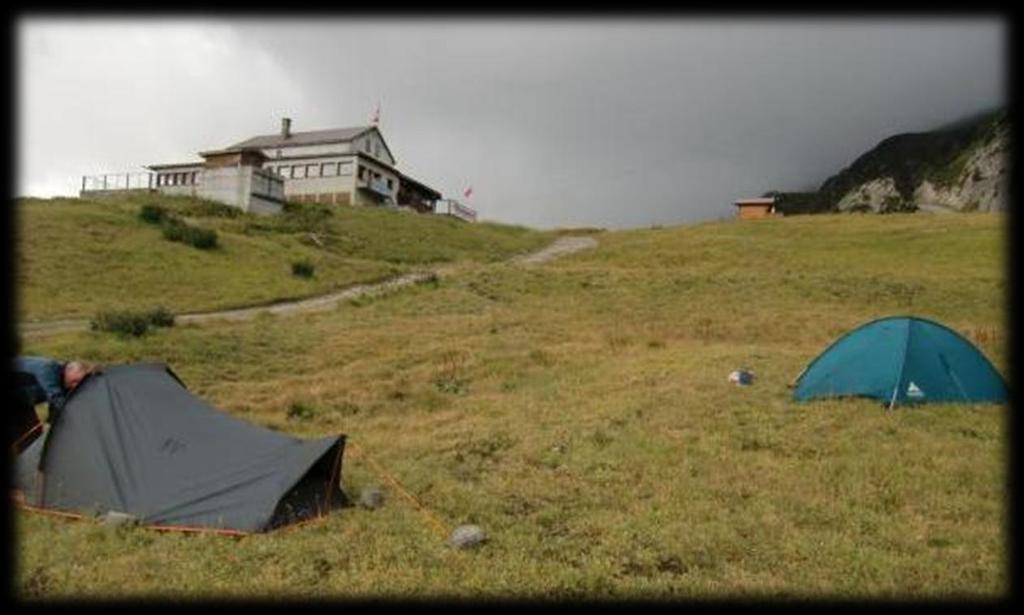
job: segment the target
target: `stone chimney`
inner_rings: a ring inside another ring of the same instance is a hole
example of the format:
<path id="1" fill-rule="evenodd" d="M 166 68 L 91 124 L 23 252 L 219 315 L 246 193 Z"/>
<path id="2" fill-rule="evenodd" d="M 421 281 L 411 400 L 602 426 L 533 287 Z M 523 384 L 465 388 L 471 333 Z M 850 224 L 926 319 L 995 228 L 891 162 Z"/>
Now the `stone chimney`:
<path id="1" fill-rule="evenodd" d="M 290 129 L 291 123 L 291 118 L 282 118 L 281 123 L 281 136 L 286 139 L 290 137 L 291 133 Z"/>

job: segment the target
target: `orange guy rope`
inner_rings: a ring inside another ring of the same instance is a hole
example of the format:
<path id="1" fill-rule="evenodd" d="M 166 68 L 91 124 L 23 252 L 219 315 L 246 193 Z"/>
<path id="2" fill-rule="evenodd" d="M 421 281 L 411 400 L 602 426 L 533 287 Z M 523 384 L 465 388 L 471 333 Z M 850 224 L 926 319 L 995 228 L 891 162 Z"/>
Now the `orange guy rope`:
<path id="1" fill-rule="evenodd" d="M 434 515 L 414 496 L 406 490 L 385 470 L 364 452 L 353 442 L 346 443 L 353 451 L 367 460 L 377 471 L 382 476 L 392 484 L 398 492 L 408 499 L 432 524 L 435 529 L 439 531 L 441 536 L 446 539 L 450 533 L 446 525 L 442 522 Z"/>

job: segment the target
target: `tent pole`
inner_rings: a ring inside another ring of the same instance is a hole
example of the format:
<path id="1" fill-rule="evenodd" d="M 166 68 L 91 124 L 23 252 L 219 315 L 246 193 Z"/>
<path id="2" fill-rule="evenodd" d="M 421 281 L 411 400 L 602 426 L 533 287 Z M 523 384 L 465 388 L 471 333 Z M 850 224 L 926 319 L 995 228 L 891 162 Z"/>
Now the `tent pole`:
<path id="1" fill-rule="evenodd" d="M 892 411 L 903 377 L 904 370 L 906 366 L 906 355 L 909 350 L 909 346 L 912 322 L 908 321 L 904 343 L 904 348 L 902 356 L 900 359 L 900 366 L 897 375 L 896 382 L 894 386 L 893 394 L 890 400 L 888 410 Z"/>

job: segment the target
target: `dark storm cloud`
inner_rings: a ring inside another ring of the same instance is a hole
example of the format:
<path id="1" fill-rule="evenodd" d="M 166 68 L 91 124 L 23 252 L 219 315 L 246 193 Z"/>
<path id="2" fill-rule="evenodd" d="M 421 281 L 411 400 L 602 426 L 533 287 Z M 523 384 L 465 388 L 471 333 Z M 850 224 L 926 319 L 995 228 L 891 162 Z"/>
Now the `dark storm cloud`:
<path id="1" fill-rule="evenodd" d="M 403 171 L 456 197 L 468 183 L 474 186 L 473 204 L 484 218 L 538 226 L 581 225 L 616 227 L 685 222 L 731 215 L 731 200 L 772 190 L 811 188 L 892 133 L 929 129 L 965 114 L 1004 103 L 1004 28 L 998 20 L 912 20 L 854 21 L 683 19 L 661 20 L 569 20 L 533 21 L 332 19 L 293 21 L 212 22 L 202 30 L 184 30 L 164 44 L 159 63 L 179 77 L 178 95 L 150 110 L 149 147 L 169 137 L 149 158 L 188 156 L 204 146 L 230 143 L 257 133 L 276 132 L 281 115 L 293 117 L 295 131 L 366 124 L 379 100 L 382 108 L 381 128 Z M 188 32 L 219 51 L 219 64 L 188 74 L 195 53 L 174 59 L 175 50 L 188 43 Z M 211 85 L 219 92 L 200 102 L 190 94 Z"/>

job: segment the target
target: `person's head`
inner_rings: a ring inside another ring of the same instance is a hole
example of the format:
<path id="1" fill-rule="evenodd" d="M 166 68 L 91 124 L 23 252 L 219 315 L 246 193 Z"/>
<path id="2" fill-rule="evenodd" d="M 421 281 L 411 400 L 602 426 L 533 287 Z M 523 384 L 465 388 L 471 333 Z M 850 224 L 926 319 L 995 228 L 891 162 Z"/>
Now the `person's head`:
<path id="1" fill-rule="evenodd" d="M 81 362 L 77 361 L 71 361 L 66 364 L 63 371 L 63 383 L 65 388 L 69 391 L 74 390 L 86 375 L 91 371 L 88 366 Z"/>

